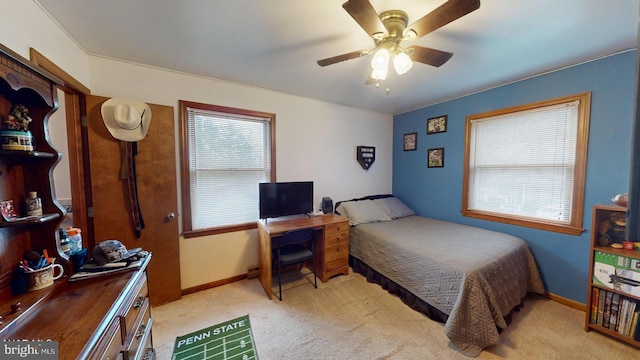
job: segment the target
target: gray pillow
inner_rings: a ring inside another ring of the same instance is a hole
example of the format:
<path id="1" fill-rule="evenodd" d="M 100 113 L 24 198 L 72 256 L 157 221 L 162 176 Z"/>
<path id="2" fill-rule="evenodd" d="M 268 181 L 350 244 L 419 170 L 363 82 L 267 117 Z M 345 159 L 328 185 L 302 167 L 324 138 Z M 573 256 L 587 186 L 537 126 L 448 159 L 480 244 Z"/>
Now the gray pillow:
<path id="1" fill-rule="evenodd" d="M 358 201 L 350 201 L 341 203 L 336 210 L 341 214 L 348 217 L 350 225 L 353 226 L 360 224 L 374 222 L 387 221 L 392 220 L 385 209 L 373 200 L 362 200 Z"/>
<path id="2" fill-rule="evenodd" d="M 410 208 L 399 199 L 395 197 L 389 197 L 373 200 L 373 201 L 377 203 L 384 209 L 388 216 L 394 219 L 415 215 L 415 211 Z"/>

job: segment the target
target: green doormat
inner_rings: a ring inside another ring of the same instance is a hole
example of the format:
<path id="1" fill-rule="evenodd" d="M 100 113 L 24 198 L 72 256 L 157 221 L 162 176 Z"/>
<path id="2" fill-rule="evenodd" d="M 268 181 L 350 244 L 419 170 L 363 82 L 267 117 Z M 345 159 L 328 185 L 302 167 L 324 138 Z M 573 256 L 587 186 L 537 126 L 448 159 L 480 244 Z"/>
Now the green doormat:
<path id="1" fill-rule="evenodd" d="M 235 319 L 176 338 L 172 358 L 174 360 L 188 359 L 191 360 L 202 360 L 206 359 L 219 360 L 227 359 L 242 360 L 247 360 L 258 359 L 257 353 L 255 347 L 248 315 Z"/>

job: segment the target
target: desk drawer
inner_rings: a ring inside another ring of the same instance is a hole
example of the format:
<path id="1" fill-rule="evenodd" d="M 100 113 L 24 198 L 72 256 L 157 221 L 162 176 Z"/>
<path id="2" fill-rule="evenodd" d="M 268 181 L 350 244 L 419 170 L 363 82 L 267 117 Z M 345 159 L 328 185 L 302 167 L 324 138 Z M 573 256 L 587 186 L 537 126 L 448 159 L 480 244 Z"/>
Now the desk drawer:
<path id="1" fill-rule="evenodd" d="M 325 236 L 324 234 L 325 246 L 327 246 L 346 241 L 348 241 L 349 233 L 349 227 L 348 222 L 340 222 L 342 223 L 329 224 L 325 226 Z"/>
<path id="2" fill-rule="evenodd" d="M 329 271 L 345 266 L 348 262 L 348 255 L 349 253 L 348 242 L 341 242 L 339 243 L 325 246 L 325 251 L 324 255 L 325 261 L 325 271 Z"/>

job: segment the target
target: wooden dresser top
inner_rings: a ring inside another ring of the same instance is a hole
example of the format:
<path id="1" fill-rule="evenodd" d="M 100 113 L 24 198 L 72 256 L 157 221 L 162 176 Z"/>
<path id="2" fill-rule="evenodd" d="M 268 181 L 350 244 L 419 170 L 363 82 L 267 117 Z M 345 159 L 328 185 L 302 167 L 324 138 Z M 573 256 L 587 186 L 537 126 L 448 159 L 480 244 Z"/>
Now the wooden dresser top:
<path id="1" fill-rule="evenodd" d="M 32 297 L 40 295 L 40 299 L 27 308 L 23 308 L 22 312 L 12 324 L 7 323 L 12 320 L 5 317 L 5 327 L 0 330 L 0 340 L 50 340 L 59 342 L 60 359 L 69 359 L 74 358 L 86 348 L 92 347 L 99 340 L 97 335 L 103 332 L 113 320 L 120 306 L 125 294 L 131 292 L 134 284 L 145 275 L 144 271 L 151 259 L 150 254 L 143 262 L 141 268 L 73 282 L 69 282 L 68 278 L 56 281 L 53 287 L 26 293 L 27 297 Z M 1 311 L 5 314 L 8 308 Z"/>

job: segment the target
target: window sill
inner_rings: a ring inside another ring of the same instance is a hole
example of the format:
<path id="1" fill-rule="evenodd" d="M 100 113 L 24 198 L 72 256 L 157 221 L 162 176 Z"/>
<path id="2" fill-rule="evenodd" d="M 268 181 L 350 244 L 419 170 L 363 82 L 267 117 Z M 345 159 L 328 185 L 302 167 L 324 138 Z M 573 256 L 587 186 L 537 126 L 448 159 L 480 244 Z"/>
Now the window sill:
<path id="1" fill-rule="evenodd" d="M 235 225 L 219 227 L 202 229 L 194 230 L 184 230 L 182 234 L 186 240 L 186 238 L 192 238 L 206 236 L 211 235 L 215 235 L 246 230 L 257 229 L 257 222 L 253 222 L 251 223 L 239 224 Z"/>
<path id="2" fill-rule="evenodd" d="M 497 222 L 542 230 L 566 234 L 569 235 L 578 236 L 587 230 L 578 226 L 554 223 L 552 222 L 536 221 L 529 218 L 507 217 L 502 214 L 467 210 L 462 210 L 461 212 L 463 216 L 480 219 Z"/>

